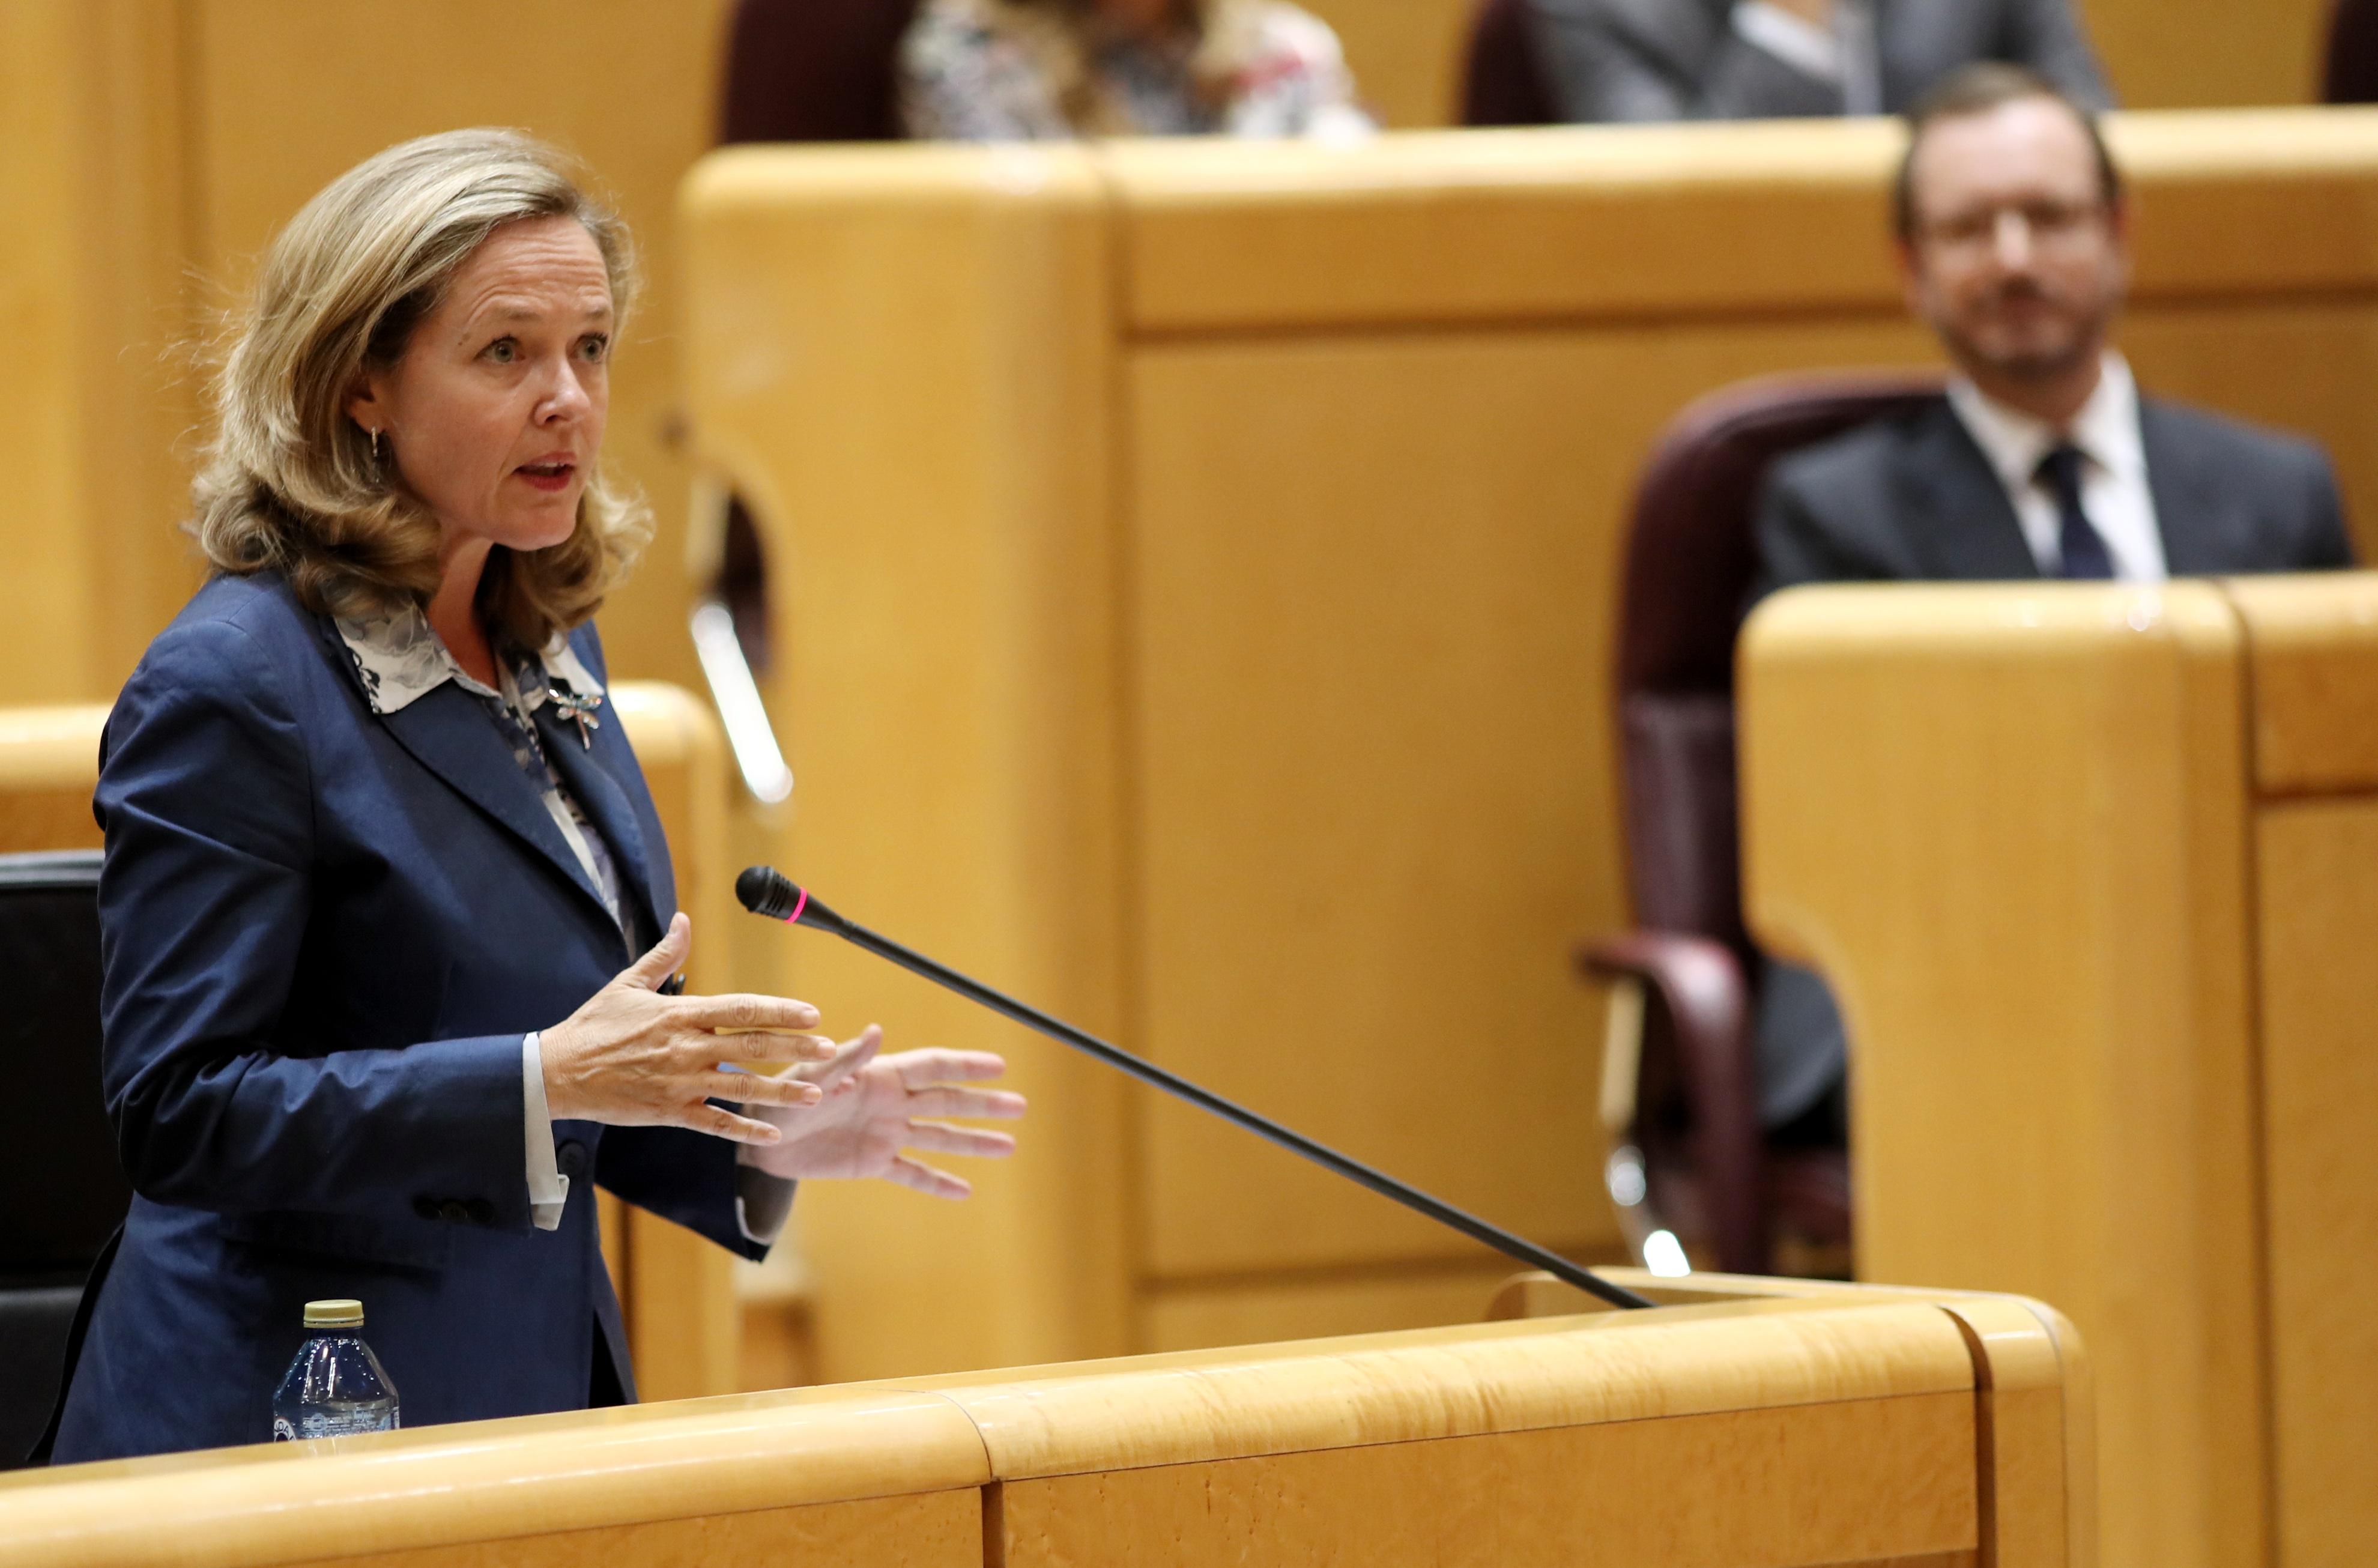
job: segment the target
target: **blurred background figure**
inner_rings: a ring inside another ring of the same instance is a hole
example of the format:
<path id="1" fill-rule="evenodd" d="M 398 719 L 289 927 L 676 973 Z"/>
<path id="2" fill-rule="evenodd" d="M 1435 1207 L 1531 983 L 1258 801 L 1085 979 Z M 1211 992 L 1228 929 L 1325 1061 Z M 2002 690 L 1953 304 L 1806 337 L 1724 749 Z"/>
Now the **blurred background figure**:
<path id="1" fill-rule="evenodd" d="M 1547 90 L 1561 117 L 1573 122 L 1750 119 L 1904 113 L 1958 67 L 1997 60 L 2034 69 L 2077 103 L 2096 110 L 2111 103 L 2102 70 L 2069 0 L 1528 0 Z"/>
<path id="2" fill-rule="evenodd" d="M 1078 136 L 1221 134 L 1256 138 L 1362 136 L 1374 127 L 1355 101 L 1353 82 L 1338 39 L 1326 23 L 1281 0 L 928 0 L 901 41 L 897 99 L 903 129 L 909 137 L 980 141 L 1064 139 Z"/>
<path id="3" fill-rule="evenodd" d="M 2044 78 L 2015 66 L 1983 64 L 1956 74 L 1917 110 L 1893 198 L 1900 264 L 1910 307 L 1934 332 L 1957 370 L 1945 393 L 1906 417 L 1880 422 L 1784 459 L 1773 470 L 1757 519 L 1760 592 L 1809 582 L 2068 578 L 2154 582 L 2175 576 L 2341 569 L 2354 563 L 2331 461 L 2316 443 L 2142 394 L 2110 338 L 2131 279 L 2129 224 L 2120 175 L 2089 113 Z M 1810 1112 L 1838 1117 L 1844 1055 L 1842 1025 L 1820 980 L 1789 965 L 1772 964 L 1757 1020 L 1763 1115 L 1771 1127 Z"/>

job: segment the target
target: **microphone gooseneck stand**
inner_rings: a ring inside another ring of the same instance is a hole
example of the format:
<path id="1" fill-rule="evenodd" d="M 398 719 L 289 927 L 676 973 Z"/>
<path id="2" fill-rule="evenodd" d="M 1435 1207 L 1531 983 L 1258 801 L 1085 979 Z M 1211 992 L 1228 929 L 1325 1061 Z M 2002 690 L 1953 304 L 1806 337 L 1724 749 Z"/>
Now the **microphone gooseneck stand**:
<path id="1" fill-rule="evenodd" d="M 1067 1044 L 1502 1252 L 1621 1308 L 1651 1308 L 1656 1303 L 1603 1279 L 1568 1260 L 1088 1033 L 998 991 L 834 912 L 802 887 L 768 866 L 751 866 L 739 874 L 735 889 L 741 903 L 754 914 L 830 933 L 1049 1037 Z"/>

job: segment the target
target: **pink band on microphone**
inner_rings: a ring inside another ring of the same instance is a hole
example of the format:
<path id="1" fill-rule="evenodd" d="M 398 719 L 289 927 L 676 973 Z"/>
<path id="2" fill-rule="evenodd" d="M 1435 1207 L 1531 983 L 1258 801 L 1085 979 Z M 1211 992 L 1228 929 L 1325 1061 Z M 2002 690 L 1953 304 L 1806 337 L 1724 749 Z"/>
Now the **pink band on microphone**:
<path id="1" fill-rule="evenodd" d="M 798 923 L 808 901 L 809 895 L 805 887 L 796 887 L 799 895 L 797 902 L 791 913 L 787 919 L 787 923 Z"/>

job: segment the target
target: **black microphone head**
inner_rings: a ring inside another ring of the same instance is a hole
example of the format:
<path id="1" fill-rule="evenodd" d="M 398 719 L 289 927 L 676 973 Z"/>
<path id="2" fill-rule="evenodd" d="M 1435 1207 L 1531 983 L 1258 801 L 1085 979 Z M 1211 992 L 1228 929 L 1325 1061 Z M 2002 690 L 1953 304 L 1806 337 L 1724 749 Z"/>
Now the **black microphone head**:
<path id="1" fill-rule="evenodd" d="M 790 919 L 800 904 L 800 889 L 774 867 L 752 864 L 740 873 L 736 883 L 736 892 L 739 901 L 751 912 L 780 921 Z"/>

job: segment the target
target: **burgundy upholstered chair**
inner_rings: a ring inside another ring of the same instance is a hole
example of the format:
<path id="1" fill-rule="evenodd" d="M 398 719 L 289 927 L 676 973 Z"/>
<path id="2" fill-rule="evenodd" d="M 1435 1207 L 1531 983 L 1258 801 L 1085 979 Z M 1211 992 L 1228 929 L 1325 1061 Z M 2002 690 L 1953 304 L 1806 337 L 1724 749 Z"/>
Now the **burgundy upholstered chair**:
<path id="1" fill-rule="evenodd" d="M 899 139 L 895 66 L 899 41 L 917 9 L 919 0 L 739 0 L 728 42 L 721 120 L 723 143 Z"/>
<path id="2" fill-rule="evenodd" d="M 1607 1185 L 1639 1255 L 1661 1230 L 1698 1247 L 1725 1272 L 1767 1272 L 1779 1234 L 1845 1252 L 1849 1241 L 1848 1166 L 1844 1150 L 1770 1148 L 1761 1130 L 1752 1025 L 1758 962 L 1740 907 L 1735 753 L 1734 645 L 1756 565 L 1752 519 L 1766 471 L 1778 456 L 1869 420 L 1910 410 L 1940 391 L 1939 377 L 1874 372 L 1782 378 L 1742 384 L 1699 401 L 1673 422 L 1639 481 L 1622 591 L 1615 694 L 1629 886 L 1638 930 L 1580 948 L 1581 968 L 1615 984 L 1606 1115 L 1615 1140 Z"/>
<path id="3" fill-rule="evenodd" d="M 2378 104 L 2378 0 L 2336 0 L 2330 20 L 2324 73 L 2323 99 L 2330 104 Z"/>
<path id="4" fill-rule="evenodd" d="M 1532 126 L 1558 123 L 1560 117 L 1539 56 L 1533 28 L 1526 12 L 1526 0 L 1480 0 L 1472 18 L 1463 76 L 1462 124 L 1471 127 Z"/>

